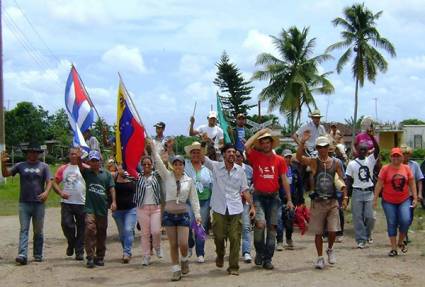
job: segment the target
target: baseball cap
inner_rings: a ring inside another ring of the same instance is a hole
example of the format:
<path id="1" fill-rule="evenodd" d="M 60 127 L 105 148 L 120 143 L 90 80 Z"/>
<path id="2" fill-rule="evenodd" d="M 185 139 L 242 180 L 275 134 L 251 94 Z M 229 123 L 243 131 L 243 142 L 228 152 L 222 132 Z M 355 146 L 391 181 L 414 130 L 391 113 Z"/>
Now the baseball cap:
<path id="1" fill-rule="evenodd" d="M 172 159 L 172 163 L 173 165 L 175 161 L 179 161 L 183 163 L 184 164 L 185 164 L 185 160 L 183 156 L 179 155 L 175 155 Z"/>
<path id="2" fill-rule="evenodd" d="M 391 154 L 389 155 L 393 156 L 396 155 L 403 156 L 403 153 L 401 149 L 397 147 L 391 149 Z"/>
<path id="3" fill-rule="evenodd" d="M 100 154 L 100 152 L 96 150 L 92 150 L 89 152 L 88 159 L 89 160 L 97 160 L 99 161 L 101 157 Z"/>
<path id="4" fill-rule="evenodd" d="M 165 128 L 165 126 L 166 126 L 164 122 L 161 121 L 157 123 L 153 126 L 156 127 Z"/>
<path id="5" fill-rule="evenodd" d="M 217 113 L 214 111 L 210 111 L 208 117 L 209 118 L 216 118 L 217 120 Z"/>
<path id="6" fill-rule="evenodd" d="M 330 142 L 328 137 L 324 136 L 319 136 L 316 140 L 316 146 L 322 146 L 320 147 L 329 146 L 330 144 Z"/>
<path id="7" fill-rule="evenodd" d="M 288 149 L 284 149 L 282 153 L 283 156 L 286 157 L 288 156 L 292 156 L 292 151 Z"/>

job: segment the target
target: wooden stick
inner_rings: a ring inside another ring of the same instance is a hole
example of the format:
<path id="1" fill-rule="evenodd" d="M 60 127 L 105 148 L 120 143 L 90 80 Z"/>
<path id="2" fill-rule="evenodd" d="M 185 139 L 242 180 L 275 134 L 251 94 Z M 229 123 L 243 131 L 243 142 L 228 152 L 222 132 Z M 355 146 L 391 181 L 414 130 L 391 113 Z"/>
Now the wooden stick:
<path id="1" fill-rule="evenodd" d="M 192 116 L 193 118 L 195 115 L 197 105 L 197 101 L 195 101 L 195 103 Z"/>

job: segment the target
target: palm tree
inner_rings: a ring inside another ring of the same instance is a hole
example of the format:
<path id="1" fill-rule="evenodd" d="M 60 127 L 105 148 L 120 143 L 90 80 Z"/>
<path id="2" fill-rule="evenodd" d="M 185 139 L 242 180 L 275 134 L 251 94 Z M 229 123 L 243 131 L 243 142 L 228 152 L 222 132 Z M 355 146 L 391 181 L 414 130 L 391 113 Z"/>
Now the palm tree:
<path id="1" fill-rule="evenodd" d="M 317 108 L 313 95 L 315 93 L 326 94 L 330 94 L 334 92 L 334 87 L 327 78 L 329 73 L 320 74 L 318 71 L 318 65 L 332 57 L 328 54 L 323 54 L 313 57 L 312 56 L 316 40 L 315 38 L 307 39 L 309 28 L 304 28 L 301 32 L 297 27 L 293 26 L 287 30 L 283 29 L 279 37 L 271 36 L 274 44 L 282 59 L 280 59 L 269 53 L 262 53 L 257 57 L 256 66 L 262 66 L 262 70 L 256 71 L 252 78 L 256 80 L 269 80 L 268 86 L 261 91 L 259 97 L 261 101 L 268 101 L 269 112 L 277 107 L 281 113 L 287 116 L 292 132 L 294 127 L 299 125 L 302 106 L 306 106 L 310 112 L 312 107 Z"/>
<path id="2" fill-rule="evenodd" d="M 374 84 L 378 72 L 386 72 L 388 68 L 388 64 L 384 57 L 380 54 L 376 48 L 380 48 L 389 53 L 392 57 L 396 56 L 395 48 L 391 42 L 385 38 L 381 36 L 376 27 L 376 22 L 382 14 L 382 11 L 375 14 L 362 4 L 355 4 L 343 10 L 344 18 L 337 17 L 331 22 L 336 26 L 340 26 L 344 29 L 341 32 L 342 41 L 336 43 L 328 47 L 326 51 L 327 52 L 343 48 L 347 48 L 338 61 L 336 69 L 339 74 L 354 53 L 354 59 L 352 65 L 352 72 L 355 79 L 355 100 L 353 122 L 357 122 L 358 100 L 358 88 L 364 86 L 365 77 Z M 355 125 L 352 125 L 352 131 L 353 141 L 355 134 Z"/>

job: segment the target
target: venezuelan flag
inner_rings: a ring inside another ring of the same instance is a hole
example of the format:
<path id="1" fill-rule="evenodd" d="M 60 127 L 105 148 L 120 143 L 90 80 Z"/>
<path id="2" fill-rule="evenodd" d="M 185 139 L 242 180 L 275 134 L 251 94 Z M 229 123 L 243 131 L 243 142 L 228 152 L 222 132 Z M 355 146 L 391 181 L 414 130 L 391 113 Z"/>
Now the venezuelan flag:
<path id="1" fill-rule="evenodd" d="M 118 90 L 117 113 L 116 140 L 116 160 L 118 164 L 122 164 L 124 169 L 133 177 L 137 177 L 137 173 L 136 169 L 140 160 L 144 153 L 145 137 L 145 131 L 130 97 L 121 79 L 120 81 Z"/>

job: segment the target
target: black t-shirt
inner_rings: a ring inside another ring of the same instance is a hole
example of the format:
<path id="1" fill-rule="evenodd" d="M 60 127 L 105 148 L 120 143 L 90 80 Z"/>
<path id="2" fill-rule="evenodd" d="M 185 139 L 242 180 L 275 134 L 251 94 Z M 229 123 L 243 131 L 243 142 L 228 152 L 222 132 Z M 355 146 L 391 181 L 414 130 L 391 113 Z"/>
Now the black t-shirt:
<path id="1" fill-rule="evenodd" d="M 133 203 L 133 199 L 135 192 L 135 186 L 134 182 L 127 182 L 123 183 L 117 182 L 115 184 L 116 198 L 117 210 L 126 210 L 134 208 L 136 206 L 134 202 Z"/>

